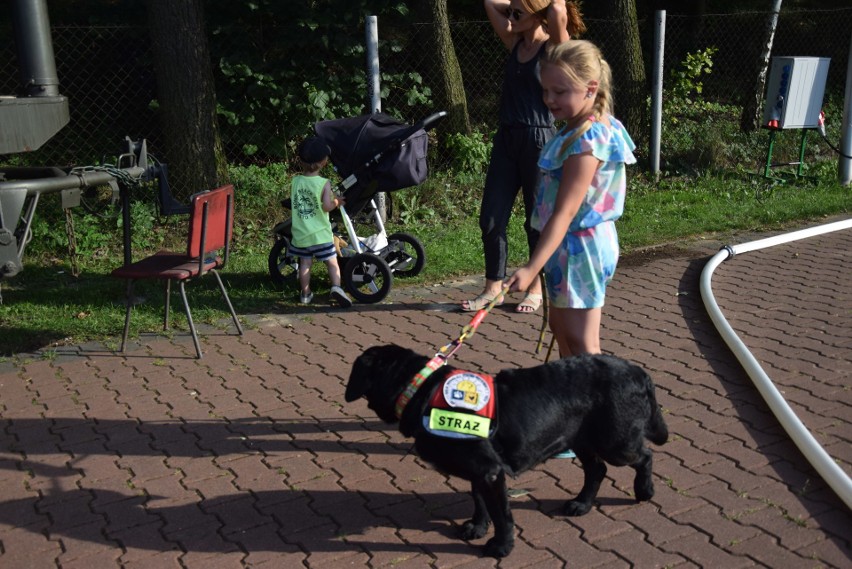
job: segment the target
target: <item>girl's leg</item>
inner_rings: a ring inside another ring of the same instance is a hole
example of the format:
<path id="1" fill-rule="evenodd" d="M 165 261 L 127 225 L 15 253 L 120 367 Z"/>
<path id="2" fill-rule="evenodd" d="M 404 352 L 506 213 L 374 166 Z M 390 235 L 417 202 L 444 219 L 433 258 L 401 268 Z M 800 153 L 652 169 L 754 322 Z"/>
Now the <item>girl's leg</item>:
<path id="1" fill-rule="evenodd" d="M 313 258 L 299 258 L 299 278 L 301 293 L 303 297 L 310 294 L 310 275 L 313 262 Z"/>
<path id="2" fill-rule="evenodd" d="M 551 307 L 549 321 L 551 330 L 556 339 L 561 357 L 575 356 L 586 353 L 593 354 L 600 354 L 600 327 L 602 308 L 582 309 L 560 308 Z"/>

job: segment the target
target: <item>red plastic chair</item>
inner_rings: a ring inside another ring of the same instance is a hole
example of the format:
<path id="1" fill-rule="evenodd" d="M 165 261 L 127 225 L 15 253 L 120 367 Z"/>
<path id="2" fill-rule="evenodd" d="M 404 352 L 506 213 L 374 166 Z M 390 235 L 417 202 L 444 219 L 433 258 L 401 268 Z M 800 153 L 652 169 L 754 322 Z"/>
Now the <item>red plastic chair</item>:
<path id="1" fill-rule="evenodd" d="M 189 229 L 186 253 L 162 251 L 136 262 L 120 267 L 111 273 L 114 277 L 127 279 L 127 304 L 124 330 L 120 351 L 124 354 L 127 342 L 131 315 L 134 282 L 141 279 L 157 279 L 165 281 L 165 305 L 164 330 L 168 329 L 170 302 L 171 282 L 175 280 L 179 285 L 186 315 L 198 358 L 202 358 L 202 352 L 186 295 L 185 282 L 211 272 L 215 277 L 239 334 L 244 333 L 217 269 L 226 265 L 229 255 L 229 245 L 232 234 L 234 210 L 234 188 L 230 184 L 213 190 L 196 194 L 191 197 Z M 224 248 L 224 255 L 220 257 L 216 254 Z"/>

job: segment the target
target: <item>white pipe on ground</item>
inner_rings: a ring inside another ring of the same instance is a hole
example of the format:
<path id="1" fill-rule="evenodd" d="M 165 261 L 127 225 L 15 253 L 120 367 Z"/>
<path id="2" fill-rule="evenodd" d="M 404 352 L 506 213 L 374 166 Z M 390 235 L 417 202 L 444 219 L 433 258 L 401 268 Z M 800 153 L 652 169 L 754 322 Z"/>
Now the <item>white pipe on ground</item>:
<path id="1" fill-rule="evenodd" d="M 852 511 L 852 480 L 825 451 L 799 419 L 753 355 L 728 323 L 718 306 L 712 292 L 711 281 L 713 272 L 725 260 L 737 254 L 769 247 L 834 231 L 852 228 L 852 218 L 739 245 L 726 247 L 709 260 L 702 272 L 700 286 L 701 293 L 706 309 L 718 331 L 741 364 L 784 429 L 808 461 Z"/>

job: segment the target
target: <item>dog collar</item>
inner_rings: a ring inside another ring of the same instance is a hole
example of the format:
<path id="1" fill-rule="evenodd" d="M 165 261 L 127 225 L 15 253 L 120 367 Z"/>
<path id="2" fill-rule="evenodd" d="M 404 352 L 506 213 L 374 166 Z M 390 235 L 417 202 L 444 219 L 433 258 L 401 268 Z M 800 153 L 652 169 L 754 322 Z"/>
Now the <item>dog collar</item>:
<path id="1" fill-rule="evenodd" d="M 438 354 L 431 359 L 415 376 L 403 392 L 398 398 L 395 405 L 395 412 L 397 419 L 401 418 L 402 413 L 405 407 L 420 387 L 431 374 L 446 363 L 446 357 L 442 354 Z"/>

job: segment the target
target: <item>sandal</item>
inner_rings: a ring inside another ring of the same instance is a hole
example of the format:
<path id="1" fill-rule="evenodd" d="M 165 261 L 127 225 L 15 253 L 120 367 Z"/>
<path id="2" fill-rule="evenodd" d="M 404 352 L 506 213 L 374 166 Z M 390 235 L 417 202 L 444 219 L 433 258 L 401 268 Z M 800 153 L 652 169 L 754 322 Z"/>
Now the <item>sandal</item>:
<path id="1" fill-rule="evenodd" d="M 462 301 L 461 310 L 466 312 L 477 311 L 485 308 L 496 298 L 502 294 L 499 292 L 491 296 L 484 293 L 478 295 L 475 299 Z M 494 306 L 499 306 L 503 304 L 504 300 L 502 297 Z"/>
<path id="2" fill-rule="evenodd" d="M 519 313 L 535 313 L 540 307 L 543 300 L 543 294 L 528 293 L 520 303 L 516 307 L 515 311 Z"/>

